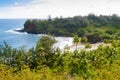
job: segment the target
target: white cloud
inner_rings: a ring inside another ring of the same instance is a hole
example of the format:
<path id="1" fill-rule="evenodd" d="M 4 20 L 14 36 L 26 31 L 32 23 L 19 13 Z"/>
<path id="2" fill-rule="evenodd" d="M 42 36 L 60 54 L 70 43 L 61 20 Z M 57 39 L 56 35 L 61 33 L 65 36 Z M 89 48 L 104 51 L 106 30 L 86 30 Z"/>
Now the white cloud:
<path id="1" fill-rule="evenodd" d="M 47 2 L 47 0 L 32 0 L 31 3 L 34 4 L 42 4 Z"/>
<path id="2" fill-rule="evenodd" d="M 25 5 L 18 6 L 17 7 L 18 3 L 14 3 L 16 4 L 16 6 L 10 7 L 6 7 L 0 8 L 0 18 L 47 18 L 47 17 L 50 13 L 52 17 L 61 16 L 65 17 L 79 15 L 86 15 L 90 13 L 94 13 L 98 15 L 100 14 L 107 15 L 113 14 L 115 13 L 119 15 L 120 15 L 120 7 L 119 5 L 120 1 L 116 0 L 115 1 L 111 0 L 98 0 L 100 1 L 96 0 L 31 0 L 31 2 L 30 3 Z"/>

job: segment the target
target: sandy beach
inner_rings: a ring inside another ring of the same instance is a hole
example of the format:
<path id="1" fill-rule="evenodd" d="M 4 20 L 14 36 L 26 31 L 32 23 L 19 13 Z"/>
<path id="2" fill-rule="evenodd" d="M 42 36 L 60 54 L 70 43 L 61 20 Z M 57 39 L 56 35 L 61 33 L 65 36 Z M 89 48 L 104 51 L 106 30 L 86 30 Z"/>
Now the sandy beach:
<path id="1" fill-rule="evenodd" d="M 56 42 L 53 46 L 53 48 L 57 48 L 57 47 L 62 51 L 64 51 L 66 46 L 68 47 L 70 52 L 72 52 L 77 49 L 77 50 L 80 51 L 84 49 L 88 51 L 90 50 L 94 50 L 98 48 L 99 45 L 108 46 L 110 46 L 110 44 L 106 44 L 101 42 L 101 43 L 90 44 L 93 46 L 90 48 L 85 49 L 85 44 L 80 43 L 79 46 L 78 44 L 76 49 L 75 43 L 74 45 L 73 42 L 73 38 L 71 37 L 55 37 L 55 39 L 57 40 L 57 44 Z"/>

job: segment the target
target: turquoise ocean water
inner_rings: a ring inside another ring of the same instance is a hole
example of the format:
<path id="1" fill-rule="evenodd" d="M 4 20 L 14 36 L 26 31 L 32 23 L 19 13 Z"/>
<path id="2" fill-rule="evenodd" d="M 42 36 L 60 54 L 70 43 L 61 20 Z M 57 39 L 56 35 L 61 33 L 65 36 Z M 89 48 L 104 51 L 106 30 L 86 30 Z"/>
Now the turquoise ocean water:
<path id="1" fill-rule="evenodd" d="M 27 49 L 28 49 L 35 46 L 36 44 L 36 43 L 40 37 L 40 35 L 38 35 L 23 33 L 15 32 L 14 30 L 23 28 L 24 22 L 27 20 L 25 19 L 0 19 L 0 46 L 3 46 L 4 43 L 3 42 L 5 41 L 11 46 L 14 48 L 19 48 L 23 46 Z"/>

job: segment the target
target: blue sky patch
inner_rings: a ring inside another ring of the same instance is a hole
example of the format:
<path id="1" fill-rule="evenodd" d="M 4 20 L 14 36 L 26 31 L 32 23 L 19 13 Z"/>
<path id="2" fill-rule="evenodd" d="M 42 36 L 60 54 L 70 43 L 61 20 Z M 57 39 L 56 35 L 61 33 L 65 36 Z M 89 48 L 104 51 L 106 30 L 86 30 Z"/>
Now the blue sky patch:
<path id="1" fill-rule="evenodd" d="M 19 4 L 23 5 L 28 3 L 32 0 L 0 0 L 0 6 L 5 7 L 9 6 L 13 6 Z"/>

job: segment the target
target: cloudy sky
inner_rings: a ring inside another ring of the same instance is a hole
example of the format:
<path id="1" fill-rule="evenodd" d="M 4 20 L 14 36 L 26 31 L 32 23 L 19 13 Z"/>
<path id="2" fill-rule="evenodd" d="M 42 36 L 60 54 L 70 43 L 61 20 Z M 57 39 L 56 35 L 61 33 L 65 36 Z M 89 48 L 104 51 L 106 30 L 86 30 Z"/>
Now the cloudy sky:
<path id="1" fill-rule="evenodd" d="M 88 15 L 89 13 L 93 13 L 97 15 L 103 14 L 104 15 L 109 15 L 116 14 L 120 15 L 120 0 L 0 0 L 0 18 L 47 18 L 49 14 L 50 15 L 53 17 L 60 16 L 67 17 L 71 17 L 77 15 Z"/>

